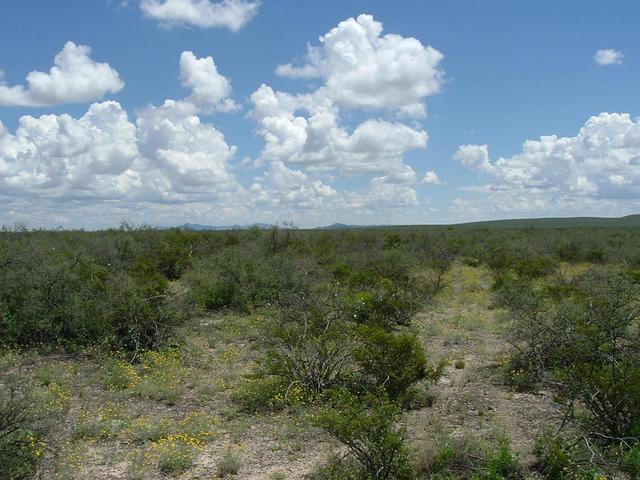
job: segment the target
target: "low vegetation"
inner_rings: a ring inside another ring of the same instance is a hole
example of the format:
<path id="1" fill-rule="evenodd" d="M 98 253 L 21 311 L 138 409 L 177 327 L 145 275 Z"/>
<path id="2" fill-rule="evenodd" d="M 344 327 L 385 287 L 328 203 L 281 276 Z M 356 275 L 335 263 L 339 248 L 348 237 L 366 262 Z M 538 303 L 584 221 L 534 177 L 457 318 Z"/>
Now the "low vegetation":
<path id="1" fill-rule="evenodd" d="M 508 229 L 437 227 L 391 228 L 333 231 L 298 231 L 292 226 L 219 232 L 164 231 L 123 225 L 121 229 L 98 232 L 1 231 L 0 245 L 0 478 L 163 478 L 458 479 L 489 480 L 539 478 L 559 479 L 636 478 L 640 475 L 640 231 L 634 228 Z"/>

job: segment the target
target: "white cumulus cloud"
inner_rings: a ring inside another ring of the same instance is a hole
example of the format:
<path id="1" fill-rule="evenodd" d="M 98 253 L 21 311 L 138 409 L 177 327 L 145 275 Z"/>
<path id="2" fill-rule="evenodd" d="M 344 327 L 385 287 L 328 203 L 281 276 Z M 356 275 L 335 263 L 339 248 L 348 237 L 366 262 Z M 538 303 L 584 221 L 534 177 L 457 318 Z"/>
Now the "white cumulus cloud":
<path id="1" fill-rule="evenodd" d="M 140 7 L 145 15 L 156 20 L 167 26 L 180 25 L 188 25 L 203 28 L 225 27 L 234 32 L 238 31 L 248 23 L 256 14 L 259 8 L 260 2 L 244 0 L 224 0 L 220 1 L 204 0 L 141 0 Z"/>
<path id="2" fill-rule="evenodd" d="M 9 192 L 26 194 L 37 193 L 52 197 L 65 196 L 80 196 L 103 197 L 123 194 L 138 183 L 137 174 L 130 170 L 138 155 L 135 126 L 129 121 L 126 113 L 116 101 L 90 105 L 88 112 L 77 120 L 68 115 L 44 115 L 38 118 L 22 116 L 15 134 L 11 134 L 5 129 L 0 128 L 0 191 L 5 194 Z"/>
<path id="3" fill-rule="evenodd" d="M 488 145 L 460 145 L 453 157 L 454 159 L 461 162 L 466 166 L 478 170 L 491 171 L 493 168 L 489 160 Z"/>
<path id="4" fill-rule="evenodd" d="M 558 212 L 583 211 L 588 208 L 598 211 L 614 208 L 618 210 L 625 205 L 637 204 L 640 199 L 640 119 L 635 119 L 625 113 L 604 113 L 590 118 L 574 137 L 543 136 L 536 140 L 525 140 L 521 152 L 510 157 L 501 157 L 491 163 L 486 145 L 468 145 L 460 147 L 454 158 L 471 168 L 488 172 L 492 178 L 486 191 L 494 206 L 505 211 L 553 211 Z"/>
<path id="5" fill-rule="evenodd" d="M 594 56 L 594 60 L 597 64 L 601 66 L 614 65 L 621 65 L 624 58 L 624 54 L 620 51 L 612 49 L 600 49 L 596 51 Z"/>
<path id="6" fill-rule="evenodd" d="M 302 66 L 280 65 L 275 71 L 280 75 L 295 78 L 307 78 L 318 77 L 324 79 L 323 93 L 332 99 L 334 103 L 343 107 L 398 110 L 410 116 L 425 116 L 424 98 L 439 92 L 443 81 L 443 74 L 439 67 L 444 54 L 429 46 L 424 46 L 418 39 L 392 34 L 382 35 L 383 25 L 370 15 L 363 14 L 344 21 L 320 38 L 320 46 L 310 46 L 307 55 L 308 63 Z"/>
<path id="7" fill-rule="evenodd" d="M 181 56 L 181 77 L 184 85 L 192 90 L 184 100 L 166 100 L 161 106 L 149 106 L 139 111 L 133 122 L 118 102 L 110 101 L 92 104 L 84 115 L 77 119 L 65 114 L 21 117 L 16 132 L 12 134 L 0 122 L 0 195 L 35 196 L 63 202 L 81 198 L 88 203 L 109 199 L 144 202 L 182 202 L 217 201 L 222 198 L 242 195 L 242 189 L 230 170 L 229 164 L 236 152 L 236 147 L 227 144 L 223 134 L 212 125 L 201 120 L 197 112 L 216 109 L 225 110 L 230 101 L 229 81 L 218 73 L 211 58 L 198 59 L 188 51 Z"/>
<path id="8" fill-rule="evenodd" d="M 435 171 L 427 171 L 421 181 L 422 184 L 427 185 L 442 185 L 443 183 L 438 176 Z"/>
<path id="9" fill-rule="evenodd" d="M 409 125 L 402 121 L 408 117 L 425 117 L 425 97 L 439 92 L 443 81 L 443 73 L 439 66 L 443 55 L 432 47 L 423 45 L 419 40 L 394 34 L 383 34 L 383 26 L 370 15 L 363 15 L 343 21 L 320 38 L 320 45 L 307 47 L 306 63 L 299 65 L 286 64 L 276 67 L 277 74 L 293 78 L 317 78 L 322 82 L 315 90 L 299 94 L 277 91 L 264 84 L 251 95 L 253 109 L 250 116 L 257 122 L 257 132 L 266 142 L 257 163 L 274 162 L 297 165 L 309 175 L 371 176 L 372 187 L 384 191 L 386 199 L 396 198 L 405 204 L 415 191 L 403 190 L 400 195 L 388 185 L 417 183 L 415 172 L 405 164 L 405 156 L 412 151 L 426 148 L 429 136 L 416 121 Z M 360 193 L 349 198 L 361 204 L 373 195 Z M 354 112 L 361 120 L 354 124 L 348 120 Z"/>
<path id="10" fill-rule="evenodd" d="M 0 105 L 7 106 L 38 107 L 49 107 L 64 104 L 89 102 L 103 98 L 107 93 L 115 93 L 123 89 L 124 83 L 120 78 L 118 72 L 106 63 L 98 63 L 90 57 L 91 51 L 90 47 L 83 45 L 77 45 L 69 40 L 55 57 L 54 64 L 48 72 L 32 71 L 26 77 L 26 85 L 9 86 L 0 79 Z"/>
<path id="11" fill-rule="evenodd" d="M 186 51 L 181 54 L 180 63 L 180 78 L 184 87 L 191 89 L 191 95 L 184 100 L 193 105 L 196 110 L 207 113 L 216 111 L 229 112 L 235 111 L 239 108 L 230 97 L 231 93 L 231 83 L 227 78 L 219 73 L 212 57 L 197 58 L 191 51 Z"/>

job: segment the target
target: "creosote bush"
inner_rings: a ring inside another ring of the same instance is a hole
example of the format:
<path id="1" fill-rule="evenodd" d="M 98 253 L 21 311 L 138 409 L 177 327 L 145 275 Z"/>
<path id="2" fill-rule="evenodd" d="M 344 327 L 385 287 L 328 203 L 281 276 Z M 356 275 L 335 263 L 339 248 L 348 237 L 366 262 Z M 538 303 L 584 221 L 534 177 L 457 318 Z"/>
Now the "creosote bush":
<path id="1" fill-rule="evenodd" d="M 109 264 L 101 264 L 91 252 L 65 242 L 25 241 L 16 246 L 11 255 L 11 267 L 5 266 L 0 279 L 0 342 L 5 346 L 34 347 L 60 347 L 72 350 L 89 346 L 98 346 L 134 352 L 155 347 L 164 341 L 184 316 L 177 297 L 171 294 L 168 281 L 143 258 L 133 259 L 127 268 L 116 268 Z"/>
<path id="2" fill-rule="evenodd" d="M 510 361 L 513 377 L 517 383 L 527 379 L 526 385 L 543 384 L 553 389 L 565 412 L 563 425 L 570 424 L 576 428 L 579 436 L 576 442 L 592 453 L 586 465 L 577 466 L 585 472 L 619 463 L 612 455 L 623 456 L 640 442 L 640 319 L 640 288 L 622 272 L 598 269 L 590 271 L 573 279 L 569 288 L 546 290 L 534 285 L 504 287 L 500 301 L 511 311 L 510 338 L 514 348 Z M 569 463 L 572 455 L 553 438 L 541 452 L 548 471 L 556 471 L 564 456 Z"/>
<path id="3" fill-rule="evenodd" d="M 356 396 L 346 391 L 336 391 L 331 394 L 330 406 L 325 408 L 313 419 L 314 423 L 345 445 L 357 465 L 355 478 L 364 479 L 397 480 L 406 480 L 414 478 L 413 469 L 409 459 L 409 452 L 404 440 L 404 429 L 398 424 L 402 411 L 393 403 L 386 399 L 384 394 L 374 395 Z M 336 478 L 344 477 L 348 472 L 338 470 Z M 347 462 L 346 469 L 352 468 Z"/>
<path id="4" fill-rule="evenodd" d="M 12 375 L 3 374 L 0 378 L 0 478 L 17 480 L 31 478 L 45 451 L 45 445 L 44 441 L 49 430 L 53 412 L 49 412 L 43 404 L 43 398 L 39 398 L 33 385 Z"/>
<path id="5" fill-rule="evenodd" d="M 519 463 L 517 454 L 512 451 L 507 441 L 503 439 L 491 439 L 490 442 L 480 438 L 456 437 L 448 439 L 439 445 L 431 441 L 418 444 L 415 448 L 415 462 L 418 478 L 428 480 L 518 480 L 522 478 L 522 468 Z"/>
<path id="6" fill-rule="evenodd" d="M 358 371 L 365 383 L 385 390 L 391 399 L 395 400 L 402 396 L 413 384 L 427 377 L 427 360 L 422 346 L 414 334 L 405 332 L 393 334 L 376 327 L 362 327 L 357 329 L 357 337 L 360 341 L 354 352 L 354 359 L 358 366 Z"/>

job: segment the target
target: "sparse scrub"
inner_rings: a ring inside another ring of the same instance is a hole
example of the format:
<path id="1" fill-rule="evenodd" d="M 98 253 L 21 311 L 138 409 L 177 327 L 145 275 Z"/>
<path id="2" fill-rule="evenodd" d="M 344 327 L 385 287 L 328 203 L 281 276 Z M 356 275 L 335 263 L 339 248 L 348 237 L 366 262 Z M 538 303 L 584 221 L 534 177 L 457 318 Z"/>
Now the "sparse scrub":
<path id="1" fill-rule="evenodd" d="M 218 459 L 216 469 L 216 476 L 220 478 L 228 478 L 237 474 L 241 468 L 241 464 L 240 460 L 238 456 L 232 449 L 229 449 Z"/>
<path id="2" fill-rule="evenodd" d="M 18 431 L 0 439 L 0 468 L 12 469 L 9 478 L 29 478 L 37 470 L 41 478 L 99 477 L 103 474 L 131 478 L 215 476 L 218 463 L 220 476 L 256 475 L 255 459 L 267 449 L 268 471 L 289 471 L 291 465 L 308 465 L 307 456 L 335 455 L 309 477 L 319 479 L 409 478 L 487 480 L 538 478 L 636 478 L 639 474 L 638 406 L 638 232 L 633 229 L 509 229 L 441 227 L 393 227 L 331 231 L 295 230 L 286 225 L 269 231 L 257 229 L 220 232 L 164 231 L 123 225 L 121 229 L 99 232 L 0 231 L 0 345 L 13 348 L 0 368 L 0 390 L 13 384 L 24 421 Z M 524 425 L 541 432 L 543 424 L 561 432 L 539 440 L 537 464 L 525 472 L 517 460 L 531 458 L 531 440 L 514 429 Z M 505 316 L 502 329 L 510 347 L 501 369 L 513 392 L 493 380 L 491 369 L 501 348 L 494 317 Z M 216 446 L 213 460 L 197 458 L 219 433 L 239 446 L 227 456 Z M 498 424 L 510 430 L 517 453 L 500 438 L 486 438 L 486 429 L 497 429 Z M 455 438 L 435 433 L 431 445 L 410 442 L 434 430 L 455 432 Z M 5 372 L 24 375 L 16 385 L 6 381 Z M 308 423 L 319 426 L 340 443 L 330 441 Z M 13 414 L 2 405 L 0 424 Z M 452 368 L 433 360 L 451 358 Z M 556 423 L 558 404 L 566 416 Z M 545 418 L 533 407 L 543 405 Z"/>
<path id="3" fill-rule="evenodd" d="M 134 389 L 137 394 L 155 400 L 164 401 L 170 404 L 174 404 L 184 390 L 185 384 L 183 375 L 185 370 L 182 365 L 179 351 L 172 349 L 173 350 L 155 351 L 144 352 L 141 359 L 142 367 L 141 365 L 142 373 L 138 382 L 134 384 Z"/>
<path id="4" fill-rule="evenodd" d="M 431 441 L 421 444 L 416 452 L 416 467 L 420 478 L 428 480 L 460 479 L 477 480 L 514 480 L 522 478 L 522 468 L 519 464 L 517 456 L 510 448 L 508 442 L 503 439 L 494 440 L 497 444 L 488 444 L 485 440 L 465 438 L 451 438 L 439 446 Z"/>
<path id="5" fill-rule="evenodd" d="M 48 412 L 45 407 L 40 403 L 34 387 L 23 380 L 4 375 L 0 380 L 0 478 L 21 480 L 31 478 L 45 451 L 44 439 L 50 427 L 50 415 L 54 412 Z"/>

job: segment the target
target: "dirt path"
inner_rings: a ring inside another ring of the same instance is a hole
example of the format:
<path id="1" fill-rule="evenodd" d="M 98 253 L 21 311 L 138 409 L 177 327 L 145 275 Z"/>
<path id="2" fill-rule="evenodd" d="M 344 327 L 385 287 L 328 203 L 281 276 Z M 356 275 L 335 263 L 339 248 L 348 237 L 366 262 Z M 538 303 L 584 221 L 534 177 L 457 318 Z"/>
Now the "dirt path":
<path id="1" fill-rule="evenodd" d="M 462 266 L 456 266 L 451 271 L 447 288 L 439 295 L 435 307 L 419 315 L 415 321 L 429 356 L 437 361 L 445 357 L 450 363 L 438 384 L 432 388 L 436 395 L 436 402 L 432 407 L 409 413 L 408 426 L 410 437 L 418 443 L 439 437 L 466 438 L 472 441 L 494 440 L 506 437 L 515 451 L 519 452 L 522 463 L 526 465 L 534 461 L 533 450 L 535 439 L 558 414 L 556 405 L 546 395 L 514 392 L 502 383 L 497 367 L 504 355 L 506 346 L 500 335 L 497 311 L 490 309 L 490 289 L 492 281 L 490 271 Z"/>

